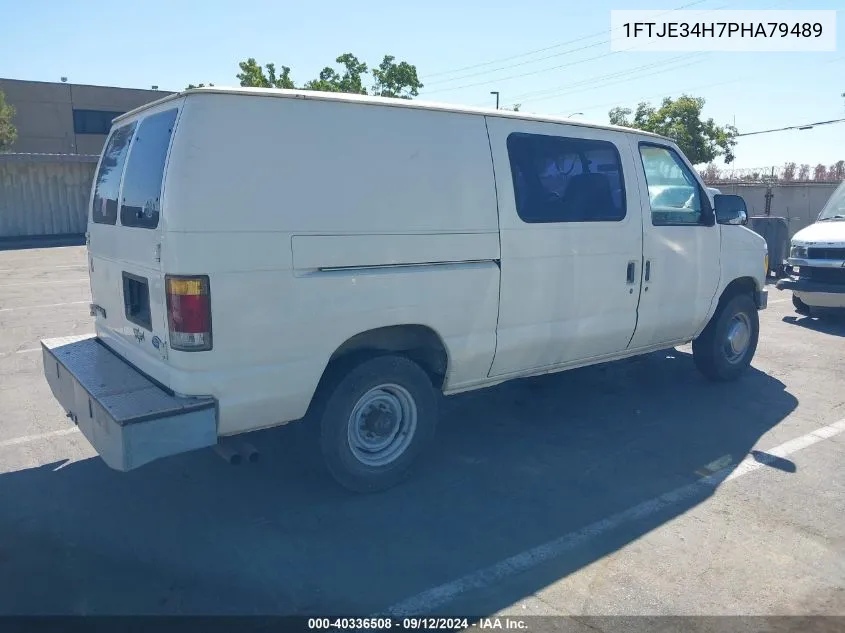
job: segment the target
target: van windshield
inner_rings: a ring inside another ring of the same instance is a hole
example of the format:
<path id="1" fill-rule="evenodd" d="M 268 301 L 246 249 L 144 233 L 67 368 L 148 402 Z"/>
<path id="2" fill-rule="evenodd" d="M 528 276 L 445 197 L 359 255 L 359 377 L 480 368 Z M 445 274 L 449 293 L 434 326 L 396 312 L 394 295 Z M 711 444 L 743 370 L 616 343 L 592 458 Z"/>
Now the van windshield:
<path id="1" fill-rule="evenodd" d="M 845 220 L 845 182 L 844 180 L 834 192 L 821 212 L 817 221 L 834 220 Z"/>

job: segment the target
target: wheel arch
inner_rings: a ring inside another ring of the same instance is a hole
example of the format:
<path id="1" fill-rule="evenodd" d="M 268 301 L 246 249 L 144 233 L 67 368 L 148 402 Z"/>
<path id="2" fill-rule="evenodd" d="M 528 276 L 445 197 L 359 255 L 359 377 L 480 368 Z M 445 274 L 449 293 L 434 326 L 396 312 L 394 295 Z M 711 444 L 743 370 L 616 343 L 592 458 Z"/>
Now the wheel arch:
<path id="1" fill-rule="evenodd" d="M 338 376 L 366 358 L 382 354 L 402 354 L 419 365 L 428 375 L 436 389 L 442 390 L 448 372 L 450 359 L 448 349 L 440 334 L 429 326 L 418 324 L 402 324 L 381 327 L 361 332 L 347 339 L 330 356 L 309 406 L 309 412 L 319 397 L 333 382 Z"/>
<path id="2" fill-rule="evenodd" d="M 733 279 L 724 289 L 721 294 L 714 313 L 718 313 L 721 307 L 736 296 L 744 294 L 749 296 L 756 302 L 755 296 L 759 289 L 756 279 L 750 276 L 744 276 Z"/>
<path id="3" fill-rule="evenodd" d="M 711 322 L 717 318 L 724 305 L 736 296 L 744 294 L 750 296 L 756 305 L 756 295 L 760 288 L 756 280 L 750 276 L 742 276 L 734 279 L 724 287 L 720 294 L 717 302 L 712 307 L 705 322 L 701 325 L 699 330 L 694 338 L 700 336 Z"/>

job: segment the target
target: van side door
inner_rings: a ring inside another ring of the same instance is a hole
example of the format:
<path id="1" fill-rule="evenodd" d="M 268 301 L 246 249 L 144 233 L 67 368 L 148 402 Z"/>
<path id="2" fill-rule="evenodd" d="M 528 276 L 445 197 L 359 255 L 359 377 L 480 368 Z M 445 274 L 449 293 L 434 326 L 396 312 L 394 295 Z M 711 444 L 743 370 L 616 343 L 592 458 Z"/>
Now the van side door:
<path id="1" fill-rule="evenodd" d="M 590 358 L 611 355 L 626 349 L 635 329 L 640 288 L 640 264 L 642 257 L 642 216 L 634 164 L 626 136 L 617 132 L 580 126 L 497 117 L 487 117 L 498 197 L 501 247 L 501 287 L 496 352 L 490 374 L 500 376 L 559 366 Z"/>
<path id="2" fill-rule="evenodd" d="M 632 149 L 639 163 L 637 173 L 640 184 L 643 212 L 643 283 L 637 330 L 631 342 L 631 349 L 645 348 L 688 341 L 703 328 L 720 281 L 720 234 L 708 193 L 691 165 L 672 144 L 658 139 L 646 141 L 631 135 Z"/>

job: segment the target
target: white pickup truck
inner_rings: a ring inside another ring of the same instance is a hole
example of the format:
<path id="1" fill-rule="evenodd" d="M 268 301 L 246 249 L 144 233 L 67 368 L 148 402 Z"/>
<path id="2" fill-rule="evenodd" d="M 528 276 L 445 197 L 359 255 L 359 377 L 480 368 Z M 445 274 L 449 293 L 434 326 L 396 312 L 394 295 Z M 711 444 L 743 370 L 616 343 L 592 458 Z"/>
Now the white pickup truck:
<path id="1" fill-rule="evenodd" d="M 795 309 L 800 314 L 810 316 L 813 308 L 845 308 L 845 181 L 833 193 L 813 224 L 797 232 L 791 240 L 790 255 L 787 264 L 798 269 L 798 274 L 777 282 L 778 289 L 792 290 Z"/>
<path id="2" fill-rule="evenodd" d="M 634 130 L 512 112 L 358 96 L 276 90 L 202 88 L 175 94 L 116 118 L 98 166 L 91 196 L 88 253 L 95 336 L 43 341 L 44 371 L 56 398 L 110 467 L 125 471 L 169 455 L 229 442 L 231 436 L 304 418 L 320 427 L 320 447 L 329 472 L 343 485 L 358 492 L 382 489 L 401 481 L 434 438 L 439 397 L 515 379 L 609 361 L 692 342 L 695 364 L 710 379 L 731 380 L 750 364 L 758 342 L 758 310 L 766 307 L 766 244 L 746 226 L 746 205 L 739 196 L 710 196 L 695 170 L 670 139 Z M 670 188 L 679 195 L 657 196 Z"/>

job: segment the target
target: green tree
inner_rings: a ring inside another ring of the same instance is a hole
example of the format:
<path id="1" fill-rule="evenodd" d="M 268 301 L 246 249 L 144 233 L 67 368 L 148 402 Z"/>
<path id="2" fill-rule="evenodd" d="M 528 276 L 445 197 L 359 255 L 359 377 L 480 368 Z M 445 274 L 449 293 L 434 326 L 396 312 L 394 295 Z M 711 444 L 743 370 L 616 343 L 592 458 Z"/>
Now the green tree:
<path id="1" fill-rule="evenodd" d="M 380 65 L 372 70 L 375 82 L 372 89 L 372 93 L 378 96 L 408 99 L 418 96 L 419 90 L 423 85 L 419 80 L 415 66 L 404 61 L 397 64 L 393 55 L 385 55 Z"/>
<path id="2" fill-rule="evenodd" d="M 783 175 L 783 181 L 794 181 L 797 167 L 797 165 L 795 162 L 787 162 L 784 168 Z"/>
<path id="3" fill-rule="evenodd" d="M 709 184 L 717 181 L 720 175 L 718 167 L 713 163 L 709 163 L 706 167 L 704 171 L 701 172 L 701 175 L 704 181 Z"/>
<path id="4" fill-rule="evenodd" d="M 196 85 L 194 84 L 189 84 L 186 88 L 186 90 L 197 88 L 208 87 L 212 87 L 215 85 L 212 83 L 207 84 L 203 83 L 201 83 Z"/>
<path id="5" fill-rule="evenodd" d="M 351 53 L 346 53 L 336 58 L 335 62 L 341 66 L 341 70 L 328 66 L 322 69 L 317 78 L 306 82 L 301 88 L 307 90 L 361 94 L 369 94 L 364 84 L 364 77 L 370 70 L 367 64 L 361 61 Z M 371 94 L 379 96 L 409 99 L 416 97 L 423 86 L 418 77 L 416 66 L 404 61 L 397 63 L 394 56 L 385 55 L 380 65 L 372 70 L 374 82 Z M 290 67 L 281 66 L 281 72 L 277 75 L 276 67 L 272 62 L 261 67 L 253 57 L 239 63 L 240 72 L 236 76 L 242 86 L 291 89 L 296 87 L 290 76 Z"/>
<path id="6" fill-rule="evenodd" d="M 330 92 L 337 92 L 359 94 L 367 94 L 367 90 L 363 85 L 362 76 L 368 72 L 367 64 L 359 61 L 357 57 L 350 53 L 346 53 L 336 58 L 335 62 L 345 67 L 342 75 L 330 67 L 326 67 L 320 72 L 319 77 L 306 83 L 303 88 L 307 90 L 314 90 Z"/>
<path id="7" fill-rule="evenodd" d="M 633 111 L 629 108 L 618 107 L 609 111 L 609 119 L 612 124 L 635 128 L 663 135 L 673 139 L 693 164 L 709 163 L 719 156 L 723 156 L 725 164 L 732 162 L 735 157 L 733 150 L 736 144 L 737 129 L 730 125 L 718 126 L 712 118 L 702 120 L 701 113 L 705 102 L 704 98 L 695 98 L 684 94 L 677 99 L 665 98 L 659 108 L 643 102 Z"/>
<path id="8" fill-rule="evenodd" d="M 245 61 L 239 62 L 240 72 L 235 77 L 240 80 L 240 85 L 244 87 L 253 87 L 276 88 L 291 89 L 295 88 L 294 83 L 290 77 L 290 68 L 286 66 L 281 66 L 281 73 L 277 76 L 276 67 L 274 63 L 268 63 L 262 68 L 254 58 L 250 58 Z"/>
<path id="9" fill-rule="evenodd" d="M 809 180 L 810 168 L 810 164 L 801 164 L 799 168 L 797 177 L 799 181 L 805 181 Z"/>
<path id="10" fill-rule="evenodd" d="M 0 151 L 4 151 L 11 147 L 13 143 L 17 140 L 17 131 L 12 121 L 15 114 L 15 108 L 9 104 L 6 104 L 4 91 L 0 91 Z"/>

